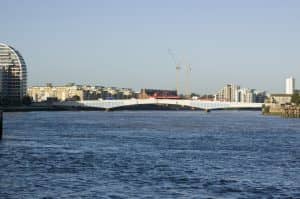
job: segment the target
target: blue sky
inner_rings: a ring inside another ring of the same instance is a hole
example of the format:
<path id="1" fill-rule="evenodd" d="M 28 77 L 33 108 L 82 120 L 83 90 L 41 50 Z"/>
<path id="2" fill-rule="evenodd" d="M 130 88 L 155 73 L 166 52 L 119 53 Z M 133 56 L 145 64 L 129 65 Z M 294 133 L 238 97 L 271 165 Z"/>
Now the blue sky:
<path id="1" fill-rule="evenodd" d="M 109 0 L 105 1 L 97 0 L 53 0 L 49 1 L 31 0 L 1 0 L 0 22 L 1 26 L 0 41 L 12 45 L 22 53 L 28 66 L 29 85 L 43 85 L 48 82 L 56 84 L 63 84 L 69 82 L 75 82 L 79 84 L 95 84 L 107 86 L 130 87 L 137 89 L 144 87 L 151 88 L 167 88 L 172 89 L 176 87 L 174 63 L 167 50 L 172 48 L 178 60 L 183 58 L 192 66 L 191 79 L 191 88 L 193 92 L 202 93 L 213 93 L 227 83 L 235 83 L 246 87 L 273 92 L 284 92 L 284 79 L 291 75 L 300 80 L 300 1 L 294 0 L 253 0 L 249 1 L 231 0 L 177 0 L 147 0 Z M 183 92 L 186 71 L 182 70 L 180 74 L 181 90 Z"/>

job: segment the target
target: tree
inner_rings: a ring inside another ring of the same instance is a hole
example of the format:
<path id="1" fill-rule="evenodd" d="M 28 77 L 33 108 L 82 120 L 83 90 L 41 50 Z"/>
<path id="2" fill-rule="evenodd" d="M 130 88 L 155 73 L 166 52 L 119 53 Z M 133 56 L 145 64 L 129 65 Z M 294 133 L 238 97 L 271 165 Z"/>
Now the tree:
<path id="1" fill-rule="evenodd" d="M 80 97 L 77 95 L 75 95 L 71 97 L 66 99 L 66 101 L 80 101 Z"/>
<path id="2" fill-rule="evenodd" d="M 80 97 L 77 95 L 76 95 L 72 97 L 74 101 L 80 101 Z"/>
<path id="3" fill-rule="evenodd" d="M 29 96 L 24 96 L 22 99 L 22 104 L 25 105 L 31 105 L 32 101 L 33 101 L 31 97 Z"/>
<path id="4" fill-rule="evenodd" d="M 300 97 L 299 93 L 294 93 L 296 94 L 293 94 L 291 99 L 291 103 L 295 103 L 293 104 L 299 105 L 300 103 Z"/>
<path id="5" fill-rule="evenodd" d="M 191 97 L 200 97 L 200 95 L 195 93 L 191 93 Z"/>

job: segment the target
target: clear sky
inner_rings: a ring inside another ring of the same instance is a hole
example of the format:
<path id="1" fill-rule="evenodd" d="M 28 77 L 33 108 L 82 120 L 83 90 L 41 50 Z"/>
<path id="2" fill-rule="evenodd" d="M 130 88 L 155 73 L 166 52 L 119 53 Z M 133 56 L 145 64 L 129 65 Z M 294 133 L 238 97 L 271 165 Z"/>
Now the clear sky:
<path id="1" fill-rule="evenodd" d="M 43 1 L 39 0 L 1 0 L 0 24 L 0 42 L 6 43 L 13 46 L 21 52 L 28 66 L 28 72 L 29 85 L 43 85 L 48 82 L 59 84 L 70 82 L 81 84 L 94 84 L 107 86 L 130 87 L 137 89 L 144 87 L 151 88 L 175 88 L 175 66 L 171 57 L 168 53 L 168 49 L 172 49 L 178 60 L 183 58 L 192 65 L 191 84 L 192 91 L 199 93 L 213 93 L 227 83 L 235 83 L 246 87 L 273 92 L 284 92 L 284 79 L 292 75 L 300 82 L 300 0 L 293 0 L 192 0 L 58 0 Z M 180 78 L 182 89 L 186 72 L 181 71 Z"/>

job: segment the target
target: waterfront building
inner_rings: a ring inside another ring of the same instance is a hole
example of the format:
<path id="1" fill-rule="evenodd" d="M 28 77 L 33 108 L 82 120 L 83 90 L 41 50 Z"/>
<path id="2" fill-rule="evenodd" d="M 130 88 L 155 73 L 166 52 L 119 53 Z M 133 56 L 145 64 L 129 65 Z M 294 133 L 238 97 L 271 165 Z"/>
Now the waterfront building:
<path id="1" fill-rule="evenodd" d="M 25 62 L 21 54 L 17 50 L 10 46 L 2 43 L 0 43 L 0 95 L 2 104 L 9 104 L 20 103 L 26 94 L 27 84 L 27 71 Z"/>
<path id="2" fill-rule="evenodd" d="M 243 88 L 239 90 L 239 101 L 237 102 L 250 103 L 254 103 L 255 101 L 255 94 L 253 89 Z"/>
<path id="3" fill-rule="evenodd" d="M 218 101 L 236 102 L 238 102 L 238 92 L 240 88 L 240 86 L 232 84 L 228 84 L 219 91 L 217 93 L 215 96 L 215 100 Z"/>
<path id="4" fill-rule="evenodd" d="M 79 101 L 83 100 L 114 99 L 129 99 L 136 96 L 135 95 L 132 89 L 126 88 L 106 87 L 100 86 L 80 85 L 76 85 L 73 83 L 62 86 L 53 86 L 52 84 L 48 84 L 45 86 L 36 86 L 28 88 L 28 94 L 33 100 L 35 102 L 52 101 L 56 99 L 58 101 Z"/>
<path id="5" fill-rule="evenodd" d="M 215 94 L 214 100 L 217 101 L 235 102 L 250 103 L 263 103 L 266 97 L 266 92 L 258 92 L 255 90 L 254 89 L 242 88 L 240 86 L 232 84 L 228 84 Z"/>
<path id="6" fill-rule="evenodd" d="M 255 91 L 255 96 L 254 94 L 255 100 L 255 102 L 258 103 L 264 103 L 266 99 L 267 99 L 269 95 L 266 91 L 260 92 Z"/>
<path id="7" fill-rule="evenodd" d="M 125 88 L 109 87 L 104 87 L 100 89 L 99 90 L 99 91 L 101 94 L 100 98 L 105 99 L 127 99 L 136 98 L 136 95 L 133 90 L 129 88 Z"/>
<path id="8" fill-rule="evenodd" d="M 292 95 L 290 94 L 271 94 L 269 100 L 266 102 L 269 103 L 280 105 L 290 104 L 291 103 Z"/>
<path id="9" fill-rule="evenodd" d="M 83 90 L 79 89 L 79 87 L 74 85 L 56 86 L 52 86 L 52 84 L 48 84 L 45 86 L 34 86 L 29 88 L 28 90 L 28 94 L 33 100 L 35 102 L 52 101 L 56 99 L 58 101 L 78 100 L 82 100 L 86 94 Z"/>
<path id="10" fill-rule="evenodd" d="M 175 90 L 169 90 L 151 89 L 141 89 L 141 91 L 139 95 L 139 98 L 142 99 L 152 98 L 161 99 L 178 99 L 181 98 L 177 95 L 177 91 Z"/>
<path id="11" fill-rule="evenodd" d="M 285 94 L 293 94 L 295 89 L 295 79 L 292 77 L 290 77 L 286 79 L 285 92 Z"/>

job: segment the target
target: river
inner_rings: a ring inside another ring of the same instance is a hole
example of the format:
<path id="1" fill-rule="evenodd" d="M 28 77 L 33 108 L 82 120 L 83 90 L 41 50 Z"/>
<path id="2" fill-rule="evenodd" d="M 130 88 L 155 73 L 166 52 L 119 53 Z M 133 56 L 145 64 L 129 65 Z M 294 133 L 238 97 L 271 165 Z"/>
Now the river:
<path id="1" fill-rule="evenodd" d="M 69 112 L 44 112 L 4 113 L 4 134 L 3 139 L 0 143 L 0 198 L 300 198 L 300 119 L 283 119 L 279 117 L 263 117 L 259 111 L 215 111 L 208 113 L 197 111 L 129 111 L 99 112 L 71 111 Z"/>

